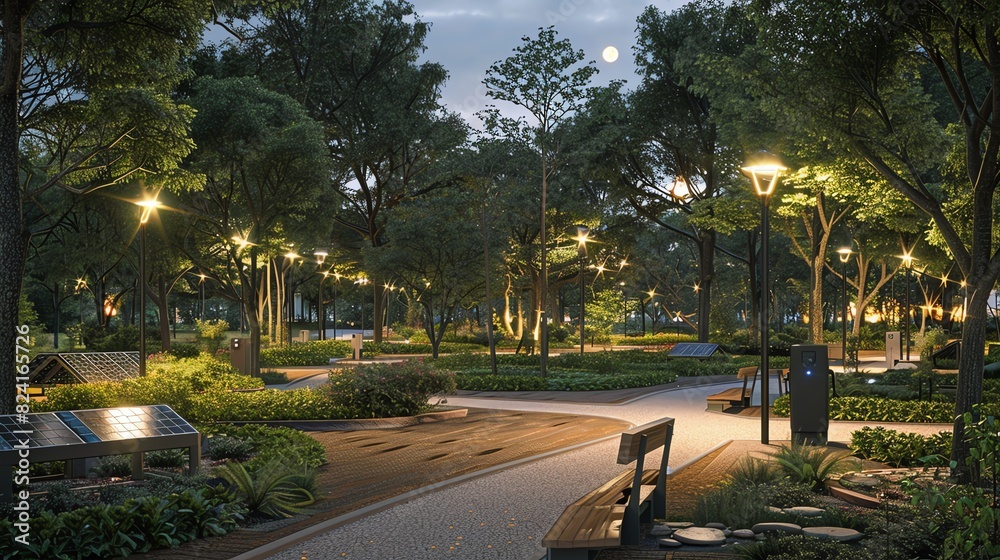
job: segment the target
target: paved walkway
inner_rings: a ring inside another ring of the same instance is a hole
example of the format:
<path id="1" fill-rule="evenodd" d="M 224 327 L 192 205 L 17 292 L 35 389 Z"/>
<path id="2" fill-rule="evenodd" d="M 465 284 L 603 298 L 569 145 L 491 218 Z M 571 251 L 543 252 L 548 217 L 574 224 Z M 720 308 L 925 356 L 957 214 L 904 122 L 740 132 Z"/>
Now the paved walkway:
<path id="1" fill-rule="evenodd" d="M 593 444 L 512 467 L 500 469 L 445 488 L 427 488 L 389 503 L 348 514 L 236 558 L 244 559 L 269 557 L 278 560 L 352 558 L 366 560 L 401 558 L 418 560 L 444 558 L 536 560 L 546 553 L 539 542 L 566 505 L 620 472 L 623 468 L 615 463 L 617 440 L 608 438 Z M 637 425 L 664 417 L 676 418 L 675 436 L 669 466 L 674 472 L 730 440 L 759 441 L 761 420 L 705 411 L 705 396 L 732 385 L 699 386 L 665 390 L 618 404 L 561 402 L 467 397 L 449 397 L 449 405 L 505 410 L 557 412 L 611 417 Z M 866 424 L 851 422 L 833 422 L 830 441 L 849 441 L 850 432 Z M 786 419 L 770 419 L 770 439 L 776 442 L 791 439 Z M 905 425 L 908 431 L 933 433 L 949 427 L 940 425 Z M 772 381 L 771 395 L 777 395 L 777 383 Z"/>

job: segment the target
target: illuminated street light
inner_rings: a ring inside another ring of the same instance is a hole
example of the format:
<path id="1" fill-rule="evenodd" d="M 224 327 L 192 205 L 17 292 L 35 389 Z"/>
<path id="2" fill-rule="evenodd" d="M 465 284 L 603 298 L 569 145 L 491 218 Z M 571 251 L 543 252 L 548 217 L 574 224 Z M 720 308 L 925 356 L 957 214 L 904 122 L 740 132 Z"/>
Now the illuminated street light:
<path id="1" fill-rule="evenodd" d="M 768 211 L 769 200 L 774 191 L 781 173 L 787 170 L 774 155 L 763 152 L 752 156 L 740 170 L 750 178 L 754 189 L 761 200 L 761 259 L 760 269 L 761 363 L 760 370 L 763 382 L 761 384 L 761 440 L 764 445 L 769 444 L 769 379 L 768 284 L 769 252 L 768 243 L 769 232 Z"/>
<path id="2" fill-rule="evenodd" d="M 141 208 L 140 216 L 139 259 L 139 289 L 140 295 L 139 312 L 139 376 L 146 376 L 146 349 L 145 326 L 146 298 L 146 265 L 145 248 L 146 226 L 154 210 L 162 204 L 154 197 L 150 199 L 145 198 L 133 203 Z"/>
<path id="3" fill-rule="evenodd" d="M 669 194 L 680 203 L 684 203 L 693 196 L 691 190 L 683 177 L 677 176 L 668 190 Z"/>
<path id="4" fill-rule="evenodd" d="M 588 255 L 586 245 L 589 239 L 589 228 L 582 226 L 577 226 L 577 250 L 580 261 L 579 278 L 579 302 L 580 308 L 579 325 L 580 353 L 584 354 L 585 334 L 585 305 L 584 301 L 585 293 L 585 279 L 584 274 L 587 262 Z"/>
<path id="5" fill-rule="evenodd" d="M 910 361 L 910 273 L 914 259 L 908 250 L 904 254 L 899 256 L 903 262 L 905 270 L 905 312 L 904 335 L 906 343 L 906 360 Z"/>
<path id="6" fill-rule="evenodd" d="M 844 371 L 846 372 L 847 362 L 847 318 L 848 312 L 847 289 L 847 277 L 846 272 L 847 264 L 853 252 L 850 247 L 843 247 L 837 250 L 842 267 L 842 294 L 843 298 L 842 313 L 842 346 Z"/>
<path id="7" fill-rule="evenodd" d="M 319 284 L 317 303 L 318 311 L 318 340 L 325 340 L 325 317 L 323 301 L 324 300 L 323 285 L 328 273 L 323 271 Z M 322 268 L 329 253 L 323 250 L 318 250 L 313 253 L 319 268 Z"/>

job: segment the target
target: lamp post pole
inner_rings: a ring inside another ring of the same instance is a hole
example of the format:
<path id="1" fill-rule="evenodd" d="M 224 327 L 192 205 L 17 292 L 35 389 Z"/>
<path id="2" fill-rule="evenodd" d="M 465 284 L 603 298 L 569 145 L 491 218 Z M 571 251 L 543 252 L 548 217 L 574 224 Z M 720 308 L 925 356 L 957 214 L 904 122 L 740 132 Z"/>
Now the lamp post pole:
<path id="1" fill-rule="evenodd" d="M 760 310 L 761 364 L 760 368 L 761 378 L 761 442 L 765 445 L 769 444 L 769 362 L 768 301 L 769 283 L 768 279 L 769 257 L 769 234 L 768 207 L 770 197 L 774 190 L 781 172 L 787 169 L 770 154 L 758 154 L 747 163 L 741 170 L 751 178 L 755 190 L 761 201 L 761 253 L 760 276 Z"/>
<path id="2" fill-rule="evenodd" d="M 909 252 L 904 252 L 904 254 L 900 257 L 903 261 L 905 268 L 905 305 L 904 328 L 904 335 L 906 343 L 906 360 L 910 361 L 910 274 L 913 258 Z"/>
<path id="3" fill-rule="evenodd" d="M 582 226 L 577 226 L 578 255 L 580 259 L 579 280 L 579 303 L 580 307 L 579 324 L 580 354 L 584 354 L 585 334 L 585 304 L 584 300 L 585 294 L 585 276 L 584 276 L 587 258 L 587 251 L 586 244 L 588 240 L 589 228 Z"/>
<path id="4" fill-rule="evenodd" d="M 325 280 L 329 273 L 324 271 L 320 277 L 317 302 L 318 320 L 318 340 L 325 340 L 325 317 L 323 301 L 324 297 L 323 289 Z M 329 253 L 320 249 L 314 252 L 319 269 L 322 268 Z"/>
<path id="5" fill-rule="evenodd" d="M 848 311 L 847 288 L 847 275 L 846 277 L 847 264 L 852 253 L 852 251 L 848 246 L 837 250 L 840 256 L 840 260 L 842 264 L 842 297 L 843 301 L 842 312 L 842 341 L 843 363 L 844 370 L 846 373 L 847 363 L 847 317 Z"/>
<path id="6" fill-rule="evenodd" d="M 333 339 L 336 340 L 337 338 L 337 319 L 336 315 L 337 309 L 337 290 L 339 286 L 341 275 L 338 273 L 333 273 L 336 282 L 334 285 L 333 310 Z"/>
<path id="7" fill-rule="evenodd" d="M 135 203 L 141 207 L 139 234 L 139 279 L 138 286 L 140 298 L 139 309 L 139 376 L 146 376 L 146 348 L 145 325 L 146 295 L 145 289 L 146 279 L 146 266 L 145 249 L 146 225 L 152 213 L 160 204 L 155 197 L 151 199 L 143 199 Z"/>

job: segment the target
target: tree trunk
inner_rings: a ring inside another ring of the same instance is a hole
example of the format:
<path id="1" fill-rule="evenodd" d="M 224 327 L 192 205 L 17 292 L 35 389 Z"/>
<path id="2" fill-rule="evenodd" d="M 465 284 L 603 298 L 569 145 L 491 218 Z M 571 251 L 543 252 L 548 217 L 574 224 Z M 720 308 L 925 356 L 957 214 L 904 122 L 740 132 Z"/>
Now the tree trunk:
<path id="1" fill-rule="evenodd" d="M 19 305 L 29 233 L 24 224 L 19 175 L 19 128 L 18 123 L 19 93 L 23 44 L 21 2 L 5 2 L 3 20 L 2 68 L 4 73 L 2 79 L 3 86 L 0 90 L 0 206 L 3 210 L 0 214 L 0 332 L 6 333 L 7 348 L 0 355 L 0 380 L 0 414 L 14 414 L 16 391 L 15 375 L 16 357 L 13 348 L 17 336 L 21 334 L 31 336 L 38 333 L 23 333 L 18 320 Z"/>
<path id="2" fill-rule="evenodd" d="M 373 280 L 373 339 L 376 344 L 383 342 L 383 328 L 384 324 L 383 317 L 383 311 L 385 308 L 383 302 L 385 298 L 386 289 L 382 282 L 377 282 Z"/>
<path id="3" fill-rule="evenodd" d="M 956 391 L 955 420 L 952 441 L 951 459 L 958 462 L 957 475 L 960 480 L 969 481 L 974 474 L 964 462 L 969 455 L 969 446 L 964 437 L 964 413 L 972 411 L 973 405 L 980 404 L 982 400 L 985 335 L 987 323 L 987 308 L 988 300 L 995 278 L 990 278 L 976 284 L 969 301 L 969 307 L 966 317 L 962 339 L 960 366 Z"/>

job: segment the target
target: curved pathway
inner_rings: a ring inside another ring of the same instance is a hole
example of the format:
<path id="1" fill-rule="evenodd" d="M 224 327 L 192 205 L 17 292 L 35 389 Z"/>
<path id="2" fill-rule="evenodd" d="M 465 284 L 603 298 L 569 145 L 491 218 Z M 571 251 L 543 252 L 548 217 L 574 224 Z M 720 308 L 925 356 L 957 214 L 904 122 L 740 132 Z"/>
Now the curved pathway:
<path id="1" fill-rule="evenodd" d="M 546 554 L 540 541 L 567 504 L 621 472 L 625 468 L 615 463 L 618 440 L 613 438 L 469 478 L 461 483 L 426 489 L 313 528 L 309 540 L 295 544 L 269 557 L 278 560 L 351 558 L 365 560 L 404 558 L 415 560 L 443 558 L 537 560 Z M 727 386 L 714 385 L 662 391 L 621 404 L 588 404 L 449 397 L 449 405 L 479 408 L 555 412 L 613 417 L 637 425 L 664 417 L 676 418 L 675 431 L 669 464 L 674 471 L 730 440 L 759 440 L 761 420 L 705 411 L 705 397 Z M 833 422 L 830 431 L 830 441 L 849 441 L 851 432 L 868 423 Z M 777 442 L 790 440 L 788 419 L 771 419 L 770 438 Z M 907 432 L 936 433 L 949 425 L 904 425 Z M 242 559 L 267 557 L 265 548 L 236 557 Z"/>

